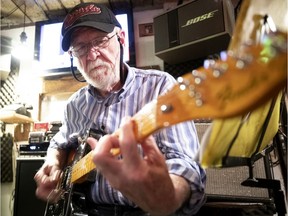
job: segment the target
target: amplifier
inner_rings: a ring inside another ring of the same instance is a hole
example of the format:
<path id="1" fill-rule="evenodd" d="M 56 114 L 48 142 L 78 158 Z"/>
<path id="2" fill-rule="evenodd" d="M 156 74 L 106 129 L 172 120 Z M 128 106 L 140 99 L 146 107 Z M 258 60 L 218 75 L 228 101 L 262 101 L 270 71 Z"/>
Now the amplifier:
<path id="1" fill-rule="evenodd" d="M 41 143 L 45 141 L 45 132 L 43 131 L 37 131 L 33 132 L 30 132 L 29 135 L 29 143 Z"/>
<path id="2" fill-rule="evenodd" d="M 16 166 L 15 189 L 15 195 L 13 196 L 14 200 L 14 209 L 13 216 L 37 216 L 44 215 L 45 211 L 46 202 L 39 199 L 35 196 L 36 187 L 36 183 L 33 178 L 37 171 L 43 164 L 45 159 L 40 157 L 22 158 L 21 157 L 16 159 Z"/>
<path id="3" fill-rule="evenodd" d="M 154 18 L 155 53 L 155 55 L 170 64 L 180 63 L 218 53 L 223 50 L 227 50 L 232 34 L 235 22 L 234 9 L 230 0 L 224 0 L 210 1 L 208 2 L 200 0 L 195 0 L 181 5 L 172 10 L 169 11 Z"/>
<path id="4" fill-rule="evenodd" d="M 244 210 L 242 211 L 254 211 L 256 209 L 260 211 L 264 207 L 268 212 L 273 208 L 274 204 L 273 204 L 269 190 L 266 188 L 248 187 L 241 184 L 244 181 L 249 177 L 249 171 L 248 166 L 236 166 L 238 167 L 220 168 L 210 168 L 206 169 L 207 176 L 206 189 L 207 201 L 202 209 L 203 212 L 209 210 L 209 213 L 203 214 L 197 214 L 197 216 L 208 215 L 231 215 L 245 215 L 247 214 L 240 214 L 239 210 L 233 214 L 227 210 L 228 209 L 235 209 L 239 208 Z M 253 170 L 255 178 L 267 178 L 266 167 L 264 157 L 255 162 Z M 195 123 L 196 128 L 199 139 L 201 141 L 206 132 L 211 125 L 211 123 Z M 258 215 L 266 215 L 268 214 L 257 214 Z M 226 208 L 226 213 L 223 213 L 225 209 Z M 246 215 L 256 215 L 256 214 L 249 214 Z"/>
<path id="5" fill-rule="evenodd" d="M 45 143 L 41 143 L 21 144 L 19 148 L 19 155 L 31 155 L 40 156 L 44 156 L 46 155 L 49 144 L 49 142 L 43 142 Z"/>

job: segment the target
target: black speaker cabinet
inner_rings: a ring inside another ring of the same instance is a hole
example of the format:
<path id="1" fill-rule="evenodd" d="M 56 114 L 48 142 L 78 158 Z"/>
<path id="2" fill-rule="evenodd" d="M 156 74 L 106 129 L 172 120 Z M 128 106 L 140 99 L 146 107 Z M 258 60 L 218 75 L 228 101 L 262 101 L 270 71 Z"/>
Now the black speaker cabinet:
<path id="1" fill-rule="evenodd" d="M 154 18 L 155 54 L 157 56 L 169 64 L 174 64 L 196 59 L 220 52 L 227 49 L 231 38 L 235 21 L 234 14 L 234 9 L 230 1 L 231 0 L 226 0 L 208 1 L 197 0 L 193 1 L 190 1 Z"/>
<path id="2" fill-rule="evenodd" d="M 46 203 L 40 200 L 35 196 L 36 184 L 33 178 L 38 169 L 40 168 L 44 161 L 44 159 L 39 157 L 40 158 L 26 158 L 17 158 L 16 171 L 16 178 L 14 208 L 14 216 L 30 216 L 35 215 L 39 216 L 44 215 Z"/>
<path id="3" fill-rule="evenodd" d="M 237 203 L 244 208 L 253 204 L 257 205 L 260 204 L 269 206 L 272 203 L 270 191 L 266 188 L 262 188 L 242 186 L 241 183 L 249 177 L 249 170 L 248 166 L 236 166 L 238 167 L 220 168 L 209 168 L 206 170 L 207 176 L 206 192 L 207 196 L 207 201 L 206 205 L 221 205 L 218 203 L 225 203 L 231 205 L 235 207 Z M 259 178 L 267 178 L 271 174 L 267 173 L 267 166 L 270 165 L 265 162 L 264 157 L 256 161 L 254 165 L 254 177 Z M 195 123 L 198 134 L 199 139 L 201 140 L 205 132 L 211 124 L 209 123 Z"/>

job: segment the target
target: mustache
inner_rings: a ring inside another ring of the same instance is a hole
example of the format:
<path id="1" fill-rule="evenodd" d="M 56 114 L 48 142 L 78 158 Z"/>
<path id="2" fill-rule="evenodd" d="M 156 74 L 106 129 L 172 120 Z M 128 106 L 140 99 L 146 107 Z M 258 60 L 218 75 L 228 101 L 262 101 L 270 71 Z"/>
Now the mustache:
<path id="1" fill-rule="evenodd" d="M 88 63 L 86 68 L 87 74 L 91 74 L 91 73 L 95 72 L 95 69 L 103 69 L 103 68 L 107 70 L 111 70 L 111 69 L 113 70 L 115 66 L 108 62 L 107 62 L 100 60 L 99 61 L 95 61 L 91 62 Z"/>
<path id="2" fill-rule="evenodd" d="M 86 70 L 87 69 L 86 71 L 89 73 L 94 70 L 95 70 L 95 68 L 99 67 L 104 65 L 105 63 L 99 60 L 95 61 L 88 62 L 87 66 Z"/>

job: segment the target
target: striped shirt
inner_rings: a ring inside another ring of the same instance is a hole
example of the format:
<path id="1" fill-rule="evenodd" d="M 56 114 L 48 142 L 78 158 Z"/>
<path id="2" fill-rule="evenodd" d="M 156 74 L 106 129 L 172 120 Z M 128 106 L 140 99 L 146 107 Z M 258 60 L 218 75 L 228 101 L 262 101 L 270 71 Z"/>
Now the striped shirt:
<path id="1" fill-rule="evenodd" d="M 66 149 L 69 136 L 74 133 L 85 134 L 88 128 L 100 129 L 104 130 L 107 134 L 113 133 L 119 126 L 123 117 L 128 116 L 133 116 L 146 104 L 166 93 L 176 82 L 174 78 L 170 74 L 156 70 L 143 70 L 134 68 L 127 65 L 128 73 L 125 83 L 121 90 L 112 93 L 105 98 L 98 96 L 90 85 L 82 88 L 71 96 L 68 100 L 64 114 L 63 124 L 59 131 L 53 138 L 50 143 L 50 148 L 57 148 Z M 191 215 L 199 210 L 205 200 L 204 192 L 206 179 L 205 173 L 201 166 L 193 160 L 199 148 L 199 143 L 195 126 L 193 121 L 187 121 L 176 125 L 159 130 L 153 134 L 159 148 L 165 157 L 169 173 L 181 176 L 189 182 L 191 191 L 191 196 L 189 201 L 178 211 L 177 215 Z M 91 193 L 90 195 L 95 203 L 124 205 L 135 206 L 132 202 L 127 199 L 122 193 L 112 188 L 106 180 L 100 173 L 96 172 L 96 181 L 92 185 Z"/>

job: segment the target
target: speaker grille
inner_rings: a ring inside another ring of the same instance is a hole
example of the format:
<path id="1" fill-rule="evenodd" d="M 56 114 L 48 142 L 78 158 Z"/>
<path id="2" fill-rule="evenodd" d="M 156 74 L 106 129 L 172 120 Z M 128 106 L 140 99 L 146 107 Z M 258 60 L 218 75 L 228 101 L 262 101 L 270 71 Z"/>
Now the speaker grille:
<path id="1" fill-rule="evenodd" d="M 269 194 L 267 189 L 263 188 L 258 188 L 242 186 L 241 183 L 248 178 L 249 174 L 248 167 L 244 166 L 236 167 L 216 169 L 207 169 L 207 184 L 206 191 L 207 195 L 231 196 L 235 198 L 239 197 L 240 198 L 245 200 L 247 197 L 247 201 L 258 198 L 262 199 L 263 198 L 269 198 Z M 263 159 L 261 159 L 256 162 L 253 170 L 255 177 L 260 178 L 265 178 L 265 170 L 264 166 Z"/>
<path id="2" fill-rule="evenodd" d="M 14 211 L 13 216 L 30 216 L 34 215 L 37 216 L 44 215 L 46 203 L 38 199 L 35 195 L 36 188 L 36 184 L 33 178 L 37 171 L 42 165 L 44 162 L 44 158 L 37 157 L 33 158 L 26 158 L 17 158 L 16 177 L 15 197 L 14 206 Z"/>
<path id="3" fill-rule="evenodd" d="M 206 191 L 207 197 L 218 198 L 219 200 L 224 199 L 232 200 L 230 199 L 236 200 L 238 199 L 244 201 L 269 200 L 269 193 L 268 189 L 264 188 L 259 188 L 243 186 L 240 184 L 249 177 L 249 171 L 248 166 L 238 166 L 240 167 L 218 168 L 210 168 L 206 170 L 207 174 L 207 180 Z M 255 164 L 253 171 L 254 177 L 259 178 L 266 178 L 265 168 L 263 159 L 259 159 Z M 199 139 L 201 140 L 205 132 L 212 123 L 195 123 Z"/>

